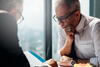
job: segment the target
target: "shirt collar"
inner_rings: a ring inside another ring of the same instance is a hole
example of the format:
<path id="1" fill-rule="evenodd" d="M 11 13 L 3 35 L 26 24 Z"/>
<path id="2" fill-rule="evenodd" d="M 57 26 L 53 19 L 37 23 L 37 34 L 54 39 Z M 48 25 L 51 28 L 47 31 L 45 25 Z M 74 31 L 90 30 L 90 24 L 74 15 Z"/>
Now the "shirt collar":
<path id="1" fill-rule="evenodd" d="M 76 26 L 76 31 L 79 32 L 84 28 L 86 18 L 85 20 L 85 18 L 82 14 L 81 17 L 81 19 L 77 27 Z"/>

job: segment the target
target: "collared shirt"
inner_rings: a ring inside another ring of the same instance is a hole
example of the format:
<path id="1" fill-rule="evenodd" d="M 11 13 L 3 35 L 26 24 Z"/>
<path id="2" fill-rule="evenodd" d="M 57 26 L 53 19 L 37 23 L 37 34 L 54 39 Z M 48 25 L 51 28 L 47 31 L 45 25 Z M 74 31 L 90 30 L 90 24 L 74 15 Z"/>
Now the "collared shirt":
<path id="1" fill-rule="evenodd" d="M 98 67 L 100 67 L 100 19 L 88 16 L 82 15 L 81 18 L 80 22 L 76 28 L 76 31 L 79 33 L 75 34 L 75 48 L 77 56 L 81 59 L 88 59 L 91 61 L 89 62 L 97 66 Z M 66 39 L 66 35 L 64 31 L 60 26 L 59 28 L 59 36 L 58 43 L 59 41 L 58 45 L 58 49 L 61 49 L 63 47 L 65 42 L 67 38 Z"/>

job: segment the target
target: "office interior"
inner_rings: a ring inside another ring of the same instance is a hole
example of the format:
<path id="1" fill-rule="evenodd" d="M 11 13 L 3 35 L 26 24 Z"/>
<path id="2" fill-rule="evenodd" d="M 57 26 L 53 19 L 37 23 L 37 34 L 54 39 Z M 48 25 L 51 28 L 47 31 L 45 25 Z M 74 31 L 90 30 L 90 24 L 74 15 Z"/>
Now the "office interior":
<path id="1" fill-rule="evenodd" d="M 19 40 L 20 45 L 24 51 L 24 52 L 28 51 L 32 51 L 46 60 L 51 59 L 49 58 L 53 58 L 57 60 L 58 60 L 59 57 L 58 56 L 57 52 L 58 36 L 58 25 L 52 18 L 55 13 L 54 9 L 55 1 L 57 0 L 24 0 L 24 3 L 23 8 L 24 6 L 23 12 L 24 20 L 20 23 L 18 25 L 18 34 L 19 38 L 20 42 Z M 100 9 L 99 5 L 100 1 L 100 0 L 80 0 L 81 6 L 81 12 L 86 15 L 91 16 L 97 17 L 100 18 L 100 13 L 99 15 Z"/>

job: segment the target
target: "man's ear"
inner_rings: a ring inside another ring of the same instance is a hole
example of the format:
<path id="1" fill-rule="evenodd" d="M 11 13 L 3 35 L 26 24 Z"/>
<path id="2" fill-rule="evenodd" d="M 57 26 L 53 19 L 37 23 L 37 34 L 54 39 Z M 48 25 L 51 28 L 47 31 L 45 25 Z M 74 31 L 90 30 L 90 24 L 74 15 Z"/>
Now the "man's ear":
<path id="1" fill-rule="evenodd" d="M 20 13 L 19 15 L 18 8 L 20 7 L 16 7 L 12 9 L 9 13 L 13 15 L 16 19 L 17 21 L 20 17 Z"/>
<path id="2" fill-rule="evenodd" d="M 78 9 L 75 13 L 75 16 L 78 17 L 80 16 L 80 11 Z"/>
<path id="3" fill-rule="evenodd" d="M 16 13 L 16 8 L 12 8 L 9 12 L 10 14 L 15 15 Z"/>
<path id="4" fill-rule="evenodd" d="M 75 17 L 79 22 L 80 19 L 80 14 L 81 16 L 80 11 L 81 10 L 79 10 L 75 12 Z"/>

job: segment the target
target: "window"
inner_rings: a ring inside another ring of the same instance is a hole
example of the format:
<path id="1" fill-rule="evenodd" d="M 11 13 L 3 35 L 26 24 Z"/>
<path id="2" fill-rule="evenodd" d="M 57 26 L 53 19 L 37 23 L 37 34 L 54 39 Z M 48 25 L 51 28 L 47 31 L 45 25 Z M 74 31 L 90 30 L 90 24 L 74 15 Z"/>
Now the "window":
<path id="1" fill-rule="evenodd" d="M 81 12 L 84 14 L 89 16 L 90 12 L 89 14 L 90 10 L 89 12 L 90 8 L 89 10 L 90 4 L 90 0 L 79 0 L 81 5 Z M 84 4 L 85 4 L 85 5 L 84 6 Z"/>
<path id="2" fill-rule="evenodd" d="M 44 0 L 24 0 L 24 2 L 23 6 L 24 4 L 23 8 L 24 7 L 23 11 L 24 21 L 18 24 L 18 27 L 19 31 L 18 32 L 20 42 L 19 40 L 19 42 L 22 47 L 23 50 L 26 51 L 32 50 L 33 51 L 39 55 L 44 58 L 45 57 L 44 54 L 45 56 L 44 51 Z"/>
<path id="3" fill-rule="evenodd" d="M 58 24 L 52 19 L 52 56 L 56 61 L 59 57 L 57 51 L 57 49 L 58 45 L 57 47 L 58 41 Z M 56 0 L 52 0 L 52 17 L 54 16 L 55 12 L 55 7 L 54 9 L 55 3 Z"/>

